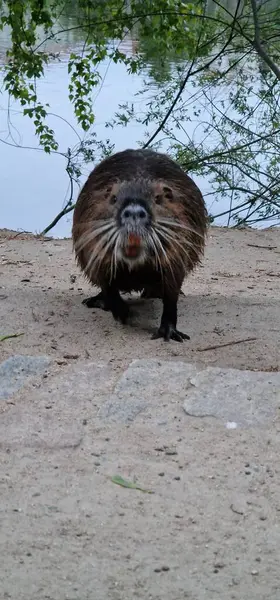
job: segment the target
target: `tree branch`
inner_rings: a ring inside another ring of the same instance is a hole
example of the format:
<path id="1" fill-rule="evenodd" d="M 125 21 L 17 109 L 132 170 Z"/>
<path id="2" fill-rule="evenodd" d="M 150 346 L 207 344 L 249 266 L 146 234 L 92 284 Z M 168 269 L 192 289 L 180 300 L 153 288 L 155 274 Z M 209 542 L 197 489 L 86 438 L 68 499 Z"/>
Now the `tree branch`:
<path id="1" fill-rule="evenodd" d="M 71 205 L 66 207 L 60 211 L 54 219 L 40 234 L 42 236 L 49 232 L 57 223 L 62 217 L 73 210 L 75 206 L 75 204 L 71 204 Z"/>
<path id="2" fill-rule="evenodd" d="M 185 88 L 188 81 L 190 77 L 196 75 L 201 72 L 210 67 L 217 59 L 221 57 L 226 49 L 230 44 L 234 36 L 234 28 L 241 0 L 238 0 L 232 24 L 230 26 L 230 32 L 229 37 L 217 55 L 205 64 L 193 71 L 192 70 L 195 60 L 195 58 L 193 59 L 189 68 L 187 74 L 179 88 L 178 92 L 175 97 L 170 107 L 162 121 L 156 130 L 145 144 L 143 147 L 147 148 L 162 130 L 173 111 Z"/>
<path id="3" fill-rule="evenodd" d="M 254 25 L 255 34 L 253 42 L 253 46 L 260 56 L 269 67 L 280 82 L 280 69 L 274 62 L 267 53 L 263 46 L 261 41 L 259 24 L 258 15 L 257 5 L 256 0 L 251 0 L 251 4 L 252 8 Z"/>

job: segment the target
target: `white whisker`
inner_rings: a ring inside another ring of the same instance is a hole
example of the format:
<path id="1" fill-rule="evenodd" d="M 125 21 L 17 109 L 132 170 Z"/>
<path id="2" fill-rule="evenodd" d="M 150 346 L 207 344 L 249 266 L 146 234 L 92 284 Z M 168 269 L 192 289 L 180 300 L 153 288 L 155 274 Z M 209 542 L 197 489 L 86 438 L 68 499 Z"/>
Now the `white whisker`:
<path id="1" fill-rule="evenodd" d="M 158 250 L 157 246 L 157 242 L 160 241 L 157 236 L 153 229 L 151 231 L 149 237 L 149 241 L 152 245 L 155 253 L 156 263 L 156 267 L 158 267 L 160 271 L 161 275 L 161 279 L 163 282 L 163 274 L 162 267 Z M 161 243 L 160 244 L 162 247 Z"/>
<path id="2" fill-rule="evenodd" d="M 118 247 L 119 241 L 119 231 L 117 231 L 117 234 L 115 239 L 114 237 L 115 245 L 111 255 L 110 268 L 110 283 L 112 282 L 113 276 L 116 277 L 116 271 L 117 267 L 116 262 L 116 257 L 115 255 L 117 251 L 116 248 Z"/>
<path id="3" fill-rule="evenodd" d="M 167 262 L 168 260 L 168 259 L 166 251 L 163 246 L 161 241 L 155 229 L 153 229 L 154 236 L 154 240 L 159 248 L 159 249 L 163 255 L 166 260 Z"/>
<path id="4" fill-rule="evenodd" d="M 117 236 L 117 237 L 113 253 L 114 257 L 114 276 L 116 279 L 117 265 L 117 253 L 119 245 L 120 240 L 120 236 Z"/>
<path id="5" fill-rule="evenodd" d="M 173 235 L 167 230 L 162 231 L 160 227 L 157 227 L 157 232 L 159 236 L 166 240 L 169 244 L 172 243 L 179 248 L 180 248 L 183 254 L 187 259 L 190 262 L 190 258 L 189 253 L 185 247 L 179 242 L 176 235 Z M 186 265 L 181 255 L 176 252 L 173 257 L 173 261 L 178 262 L 178 260 L 185 271 Z M 192 247 L 194 251 L 196 251 L 192 246 L 190 247 Z"/>
<path id="6" fill-rule="evenodd" d="M 158 226 L 157 229 L 158 234 L 160 235 L 168 241 L 173 242 L 179 247 L 182 251 L 189 259 L 189 255 L 185 246 L 186 245 L 197 254 L 197 257 L 199 255 L 199 251 L 197 247 L 193 244 L 187 240 L 183 240 L 184 244 L 183 246 L 178 240 L 178 237 L 176 233 L 169 229 L 163 226 Z"/>
<path id="7" fill-rule="evenodd" d="M 159 224 L 168 225 L 169 227 L 173 227 L 173 226 L 184 230 L 190 233 L 192 233 L 203 239 L 204 239 L 204 235 L 199 233 L 196 229 L 194 229 L 191 227 L 183 224 L 173 219 L 163 218 L 159 217 L 157 220 L 158 225 Z"/>
<path id="8" fill-rule="evenodd" d="M 97 257 L 98 259 L 97 264 L 97 268 L 96 275 L 97 275 L 100 269 L 101 264 L 109 249 L 112 247 L 118 236 L 118 231 L 115 231 L 115 232 L 111 237 L 107 244 L 106 245 L 102 250 L 102 255 Z"/>
<path id="9" fill-rule="evenodd" d="M 90 257 L 86 266 L 85 271 L 87 272 L 91 271 L 94 264 L 97 260 L 100 264 L 106 253 L 113 242 L 118 233 L 115 227 L 109 234 L 103 235 L 94 247 L 94 249 Z M 101 253 L 99 254 L 100 249 Z"/>
<path id="10" fill-rule="evenodd" d="M 95 239 L 97 236 L 103 233 L 108 232 L 111 228 L 115 228 L 115 224 L 113 220 L 111 219 L 107 222 L 103 222 L 99 227 L 95 227 L 90 231 L 88 231 L 80 236 L 75 244 L 75 249 L 78 253 L 79 252 L 85 248 L 85 246 Z M 96 222 L 99 223 L 99 221 Z"/>
<path id="11" fill-rule="evenodd" d="M 165 259 L 166 264 L 168 267 L 174 280 L 175 283 L 176 281 L 171 261 L 165 249 L 164 248 L 160 239 L 157 231 L 155 229 L 154 231 L 157 241 L 158 245 Z"/>

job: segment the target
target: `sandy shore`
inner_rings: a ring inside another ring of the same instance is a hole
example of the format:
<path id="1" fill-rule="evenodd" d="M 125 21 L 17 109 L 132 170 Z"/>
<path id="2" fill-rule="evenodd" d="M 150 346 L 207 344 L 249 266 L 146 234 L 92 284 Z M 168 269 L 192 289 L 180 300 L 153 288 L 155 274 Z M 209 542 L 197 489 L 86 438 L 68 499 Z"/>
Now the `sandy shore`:
<path id="1" fill-rule="evenodd" d="M 268 600 L 279 600 L 280 522 L 280 421 L 277 390 L 271 380 L 278 380 L 280 344 L 280 230 L 254 231 L 211 228 L 204 264 L 184 283 L 184 294 L 179 301 L 179 327 L 192 337 L 183 344 L 150 339 L 160 320 L 161 302 L 133 300 L 133 318 L 127 327 L 115 323 L 110 313 L 88 309 L 80 302 L 91 291 L 75 264 L 70 240 L 40 239 L 3 230 L 0 235 L 0 334 L 24 334 L 0 343 L 0 362 L 15 355 L 30 355 L 34 358 L 15 357 L 10 361 L 46 361 L 49 366 L 17 392 L 5 396 L 5 377 L 2 366 L 0 417 L 0 484 L 1 494 L 0 563 L 1 599 L 14 600 Z M 234 372 L 231 389 L 225 382 L 225 371 L 218 373 L 216 384 L 224 386 L 217 403 L 216 387 L 203 365 L 268 371 L 264 374 Z M 200 387 L 195 388 L 194 370 L 207 373 L 201 413 L 196 413 Z M 111 480 L 116 474 L 153 492 L 122 488 Z M 226 420 L 204 408 L 208 402 L 228 411 Z M 140 376 L 131 376 L 135 358 L 146 359 Z M 254 380 L 249 394 L 238 382 L 240 375 Z M 192 413 L 182 407 L 194 389 L 196 394 Z M 117 413 L 117 421 L 110 421 L 106 409 L 109 403 Z M 6 390 L 15 382 L 14 371 L 10 370 L 6 382 Z M 240 426 L 243 409 L 249 416 L 249 427 Z M 134 417 L 124 421 L 121 413 L 131 407 Z M 260 388 L 260 377 L 266 377 L 267 388 Z"/>
<path id="2" fill-rule="evenodd" d="M 115 323 L 111 315 L 100 310 L 88 310 L 81 302 L 91 291 L 75 263 L 70 240 L 41 239 L 0 229 L 0 312 L 1 334 L 24 333 L 22 337 L 5 341 L 0 347 L 0 358 L 4 359 L 15 353 L 45 353 L 58 359 L 68 354 L 95 359 L 114 361 L 114 366 L 123 368 L 134 358 L 160 357 L 207 363 L 211 365 L 264 370 L 279 370 L 280 306 L 280 229 L 257 231 L 248 229 L 230 230 L 223 228 L 211 228 L 203 264 L 189 278 L 182 287 L 186 296 L 179 299 L 179 327 L 190 335 L 190 341 L 182 344 L 151 340 L 151 335 L 160 322 L 161 306 L 159 301 L 141 301 L 137 298 L 130 300 L 133 304 L 133 314 L 130 324 L 125 327 Z M 237 345 L 230 343 L 245 340 Z M 256 338 L 247 342 L 246 338 Z"/>

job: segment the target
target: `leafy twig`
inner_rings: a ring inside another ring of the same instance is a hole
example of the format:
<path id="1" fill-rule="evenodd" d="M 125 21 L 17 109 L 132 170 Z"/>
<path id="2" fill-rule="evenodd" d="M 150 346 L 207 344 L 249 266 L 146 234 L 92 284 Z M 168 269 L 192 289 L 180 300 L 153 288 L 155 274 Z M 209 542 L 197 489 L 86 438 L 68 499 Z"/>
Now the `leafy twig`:
<path id="1" fill-rule="evenodd" d="M 150 490 L 148 490 L 144 488 L 138 484 L 127 480 L 118 475 L 111 477 L 111 481 L 116 484 L 126 488 L 135 489 L 141 491 L 145 493 L 153 494 L 154 492 Z"/>
<path id="2" fill-rule="evenodd" d="M 21 336 L 25 334 L 23 333 L 19 333 L 15 334 L 11 334 L 3 335 L 1 336 L 0 334 L 0 342 L 4 341 L 11 338 L 16 338 Z"/>

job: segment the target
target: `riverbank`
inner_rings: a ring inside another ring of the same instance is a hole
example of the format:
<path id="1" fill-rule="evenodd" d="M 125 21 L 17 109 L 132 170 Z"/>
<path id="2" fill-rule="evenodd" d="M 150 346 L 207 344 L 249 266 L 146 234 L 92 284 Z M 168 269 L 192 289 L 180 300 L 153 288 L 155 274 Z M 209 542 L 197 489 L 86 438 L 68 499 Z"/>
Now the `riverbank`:
<path id="1" fill-rule="evenodd" d="M 214 366 L 269 370 L 279 370 L 280 292 L 280 230 L 274 229 L 257 231 L 250 229 L 237 230 L 214 227 L 210 230 L 204 261 L 183 285 L 184 296 L 179 299 L 179 327 L 190 335 L 190 341 L 180 344 L 173 342 L 167 345 L 160 340 L 151 340 L 151 335 L 158 325 L 162 307 L 159 301 L 143 301 L 137 298 L 131 299 L 133 312 L 130 324 L 125 327 L 115 323 L 110 314 L 99 310 L 90 310 L 82 305 L 82 299 L 92 292 L 75 263 L 70 239 L 37 238 L 31 235 L 0 230 L 0 310 L 1 334 L 24 333 L 21 337 L 4 341 L 0 347 L 0 356 L 3 360 L 14 353 L 45 353 L 59 360 L 68 354 L 103 360 L 110 359 L 122 369 L 134 358 L 160 357 L 206 363 Z"/>
<path id="2" fill-rule="evenodd" d="M 42 239 L 6 231 L 0 232 L 0 335 L 23 334 L 0 342 L 0 482 L 1 486 L 0 575 L 2 595 L 6 600 L 241 600 L 279 600 L 280 430 L 279 406 L 280 258 L 279 230 L 260 231 L 211 228 L 203 265 L 185 282 L 179 305 L 179 326 L 192 337 L 183 344 L 150 339 L 159 322 L 161 302 L 133 300 L 133 319 L 127 328 L 115 323 L 109 313 L 89 310 L 80 302 L 91 291 L 75 264 L 70 240 Z"/>

